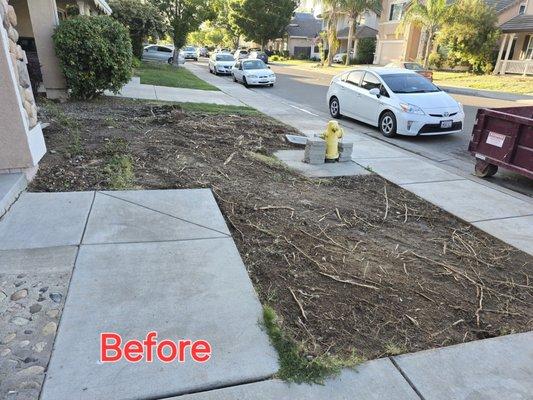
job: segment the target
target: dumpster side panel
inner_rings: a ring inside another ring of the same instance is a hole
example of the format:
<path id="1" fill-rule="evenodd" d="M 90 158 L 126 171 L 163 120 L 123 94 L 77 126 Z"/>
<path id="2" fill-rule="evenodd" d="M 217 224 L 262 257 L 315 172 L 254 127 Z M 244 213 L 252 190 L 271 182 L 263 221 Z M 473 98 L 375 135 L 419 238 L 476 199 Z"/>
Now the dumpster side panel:
<path id="1" fill-rule="evenodd" d="M 519 107 L 478 110 L 476 122 L 473 129 L 471 140 L 469 144 L 469 151 L 478 158 L 518 173 L 533 179 L 533 105 L 524 107 Z"/>
<path id="2" fill-rule="evenodd" d="M 523 168 L 530 171 L 533 171 L 533 126 L 528 126 L 522 125 L 519 135 L 518 145 L 515 154 L 513 162 L 517 167 Z"/>

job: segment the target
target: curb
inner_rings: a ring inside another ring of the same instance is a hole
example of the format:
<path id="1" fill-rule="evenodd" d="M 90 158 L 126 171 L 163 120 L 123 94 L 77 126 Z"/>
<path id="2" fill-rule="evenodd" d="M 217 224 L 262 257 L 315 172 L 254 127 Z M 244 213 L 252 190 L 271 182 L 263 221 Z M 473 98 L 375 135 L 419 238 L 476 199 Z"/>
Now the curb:
<path id="1" fill-rule="evenodd" d="M 438 85 L 437 86 L 446 92 L 454 94 L 466 95 L 478 97 L 492 98 L 493 99 L 511 101 L 533 101 L 533 96 L 527 95 L 516 94 L 503 92 L 499 92 L 487 90 L 482 90 L 459 87 L 444 86 Z"/>

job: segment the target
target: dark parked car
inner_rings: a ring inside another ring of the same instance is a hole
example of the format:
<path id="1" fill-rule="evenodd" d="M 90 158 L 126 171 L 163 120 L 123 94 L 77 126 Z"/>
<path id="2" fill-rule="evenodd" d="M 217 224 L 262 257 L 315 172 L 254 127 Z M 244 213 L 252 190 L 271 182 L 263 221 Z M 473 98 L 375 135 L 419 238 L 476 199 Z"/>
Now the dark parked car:
<path id="1" fill-rule="evenodd" d="M 261 51 L 252 51 L 249 56 L 250 59 L 258 59 L 262 60 L 265 64 L 268 64 L 268 56 L 265 52 Z"/>

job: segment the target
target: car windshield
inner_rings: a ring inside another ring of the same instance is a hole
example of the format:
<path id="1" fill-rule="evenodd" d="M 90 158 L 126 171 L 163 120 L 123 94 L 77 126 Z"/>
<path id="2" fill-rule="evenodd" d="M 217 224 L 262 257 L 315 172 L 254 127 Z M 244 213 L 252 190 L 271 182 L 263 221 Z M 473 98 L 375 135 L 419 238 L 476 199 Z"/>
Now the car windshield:
<path id="1" fill-rule="evenodd" d="M 193 47 L 187 47 L 186 46 L 185 51 L 195 51 L 195 48 Z"/>
<path id="2" fill-rule="evenodd" d="M 424 69 L 420 64 L 416 63 L 405 63 L 404 65 L 406 69 L 418 71 L 424 70 Z"/>
<path id="3" fill-rule="evenodd" d="M 248 61 L 243 63 L 243 69 L 246 70 L 265 69 L 266 67 L 265 63 L 261 60 L 251 60 L 253 61 Z"/>
<path id="4" fill-rule="evenodd" d="M 219 61 L 234 61 L 234 57 L 232 55 L 226 54 L 219 54 L 216 56 L 216 60 Z"/>
<path id="5" fill-rule="evenodd" d="M 417 74 L 411 73 L 407 73 L 403 74 L 393 74 L 381 75 L 381 78 L 394 93 L 428 93 L 441 91 L 438 87 L 433 84 L 427 79 Z"/>

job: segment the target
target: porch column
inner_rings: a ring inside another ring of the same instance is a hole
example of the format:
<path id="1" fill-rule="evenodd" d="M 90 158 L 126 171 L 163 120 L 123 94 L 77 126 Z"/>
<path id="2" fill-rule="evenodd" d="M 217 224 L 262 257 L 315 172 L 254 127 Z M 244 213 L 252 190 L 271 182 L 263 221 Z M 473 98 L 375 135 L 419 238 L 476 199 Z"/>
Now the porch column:
<path id="1" fill-rule="evenodd" d="M 34 174 L 38 163 L 46 151 L 44 140 L 40 124 L 37 119 L 37 113 L 25 61 L 25 55 L 21 48 L 15 44 L 18 34 L 16 30 L 17 20 L 14 8 L 4 0 L 0 0 L 0 22 L 0 41 L 0 114 L 1 118 L 0 127 L 0 173 L 7 173 L 16 171 L 24 172 L 28 175 Z"/>
<path id="2" fill-rule="evenodd" d="M 65 99 L 68 95 L 66 82 L 61 70 L 59 61 L 55 53 L 52 37 L 55 28 L 59 23 L 56 4 L 55 0 L 32 0 L 28 2 L 29 12 L 34 34 L 36 46 L 42 73 L 44 86 L 45 86 L 47 97 L 53 99 Z"/>
<path id="3" fill-rule="evenodd" d="M 89 8 L 83 0 L 78 0 L 77 3 L 80 15 L 90 15 L 90 10 Z"/>
<path id="4" fill-rule="evenodd" d="M 502 62 L 501 58 L 505 47 L 506 40 L 508 36 L 509 35 L 506 34 L 502 35 L 502 40 L 497 58 L 496 64 L 493 73 L 494 75 L 498 74 L 500 71 L 501 66 Z"/>
<path id="5" fill-rule="evenodd" d="M 512 45 L 515 34 L 513 33 L 511 34 L 509 34 L 509 40 L 506 52 L 505 57 L 503 61 L 500 73 L 501 74 L 505 75 L 506 72 L 507 62 L 509 58 Z"/>

